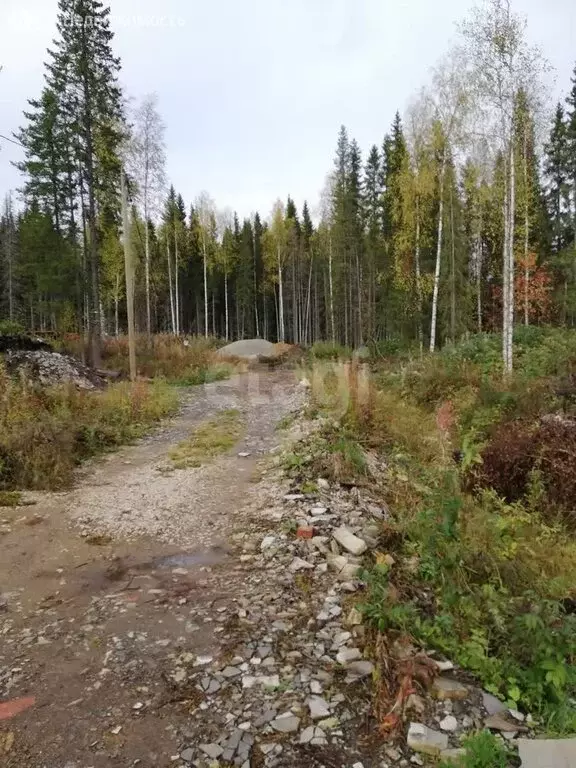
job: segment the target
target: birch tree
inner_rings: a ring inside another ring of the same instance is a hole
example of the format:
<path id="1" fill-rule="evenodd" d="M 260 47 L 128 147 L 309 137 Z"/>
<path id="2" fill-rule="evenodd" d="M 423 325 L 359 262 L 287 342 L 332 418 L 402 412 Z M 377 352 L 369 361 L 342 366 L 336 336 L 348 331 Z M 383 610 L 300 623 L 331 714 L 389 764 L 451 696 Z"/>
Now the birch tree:
<path id="1" fill-rule="evenodd" d="M 446 171 L 450 157 L 450 153 L 463 139 L 464 124 L 468 111 L 470 100 L 466 69 L 466 60 L 459 49 L 453 49 L 433 71 L 432 86 L 428 96 L 431 102 L 433 121 L 431 129 L 434 147 L 439 157 L 437 239 L 430 332 L 430 351 L 434 352 L 436 345 L 436 336 L 443 236 L 444 194 Z"/>
<path id="2" fill-rule="evenodd" d="M 278 340 L 283 343 L 286 338 L 284 302 L 284 264 L 288 247 L 289 232 L 285 216 L 284 206 L 281 200 L 277 200 L 273 208 L 268 228 L 264 234 L 263 241 L 266 264 L 272 283 L 277 285 L 278 296 L 277 307 L 277 316 Z"/>
<path id="3" fill-rule="evenodd" d="M 199 218 L 203 269 L 204 307 L 204 329 L 205 337 L 209 336 L 209 313 L 208 290 L 208 265 L 214 241 L 216 227 L 215 212 L 215 205 L 212 199 L 207 192 L 203 191 L 196 200 L 194 206 Z"/>
<path id="4" fill-rule="evenodd" d="M 150 261 L 151 263 L 149 221 L 155 219 L 166 185 L 166 174 L 165 127 L 157 109 L 158 100 L 156 94 L 148 94 L 133 114 L 133 130 L 131 138 L 129 156 L 129 171 L 136 183 L 136 201 L 139 206 L 145 227 L 145 255 L 144 262 L 146 309 L 146 328 L 149 336 L 152 329 L 151 314 Z"/>
<path id="5" fill-rule="evenodd" d="M 524 90 L 528 95 L 535 92 L 546 69 L 546 63 L 538 49 L 529 45 L 526 39 L 526 22 L 512 12 L 510 0 L 486 0 L 483 6 L 474 9 L 469 19 L 462 25 L 461 30 L 465 45 L 473 70 L 473 84 L 478 100 L 480 122 L 496 141 L 505 161 L 505 177 L 503 211 L 504 234 L 503 243 L 502 329 L 502 352 L 505 372 L 510 373 L 513 368 L 514 287 L 514 222 L 516 210 L 516 168 L 514 146 L 514 113 L 520 91 Z"/>

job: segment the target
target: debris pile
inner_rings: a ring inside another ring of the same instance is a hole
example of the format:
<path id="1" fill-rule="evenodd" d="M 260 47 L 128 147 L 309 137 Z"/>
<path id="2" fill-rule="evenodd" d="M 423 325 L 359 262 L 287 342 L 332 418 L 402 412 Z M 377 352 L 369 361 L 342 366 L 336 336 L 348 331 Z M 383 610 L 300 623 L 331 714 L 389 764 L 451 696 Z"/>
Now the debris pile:
<path id="1" fill-rule="evenodd" d="M 69 383 L 82 390 L 92 390 L 102 388 L 106 385 L 106 379 L 103 375 L 83 364 L 71 356 L 42 349 L 33 351 L 26 350 L 14 351 L 8 351 L 5 357 L 6 368 L 11 375 L 19 375 L 45 386 L 51 386 Z"/>

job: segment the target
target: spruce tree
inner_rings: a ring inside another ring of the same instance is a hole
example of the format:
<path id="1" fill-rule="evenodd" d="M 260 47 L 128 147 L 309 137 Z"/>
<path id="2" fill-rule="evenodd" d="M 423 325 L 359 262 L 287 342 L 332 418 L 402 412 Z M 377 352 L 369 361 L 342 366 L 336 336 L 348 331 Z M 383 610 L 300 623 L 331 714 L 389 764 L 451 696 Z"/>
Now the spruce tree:
<path id="1" fill-rule="evenodd" d="M 397 235 L 403 229 L 402 173 L 409 159 L 401 118 L 397 111 L 393 122 L 391 135 L 385 137 L 383 145 L 382 170 L 382 207 L 385 260 L 382 271 L 383 295 L 381 301 L 383 305 L 379 318 L 380 332 L 389 337 L 398 334 L 400 330 L 398 322 L 403 307 L 402 294 L 397 291 L 398 285 L 395 278 L 398 274 L 397 261 L 400 256 Z"/>
<path id="2" fill-rule="evenodd" d="M 546 199 L 551 223 L 552 239 L 552 248 L 554 253 L 559 253 L 568 244 L 568 215 L 569 193 L 568 150 L 567 127 L 563 105 L 558 103 L 555 114 L 549 140 L 545 147 L 544 169 L 547 180 Z"/>
<path id="3" fill-rule="evenodd" d="M 572 234 L 571 241 L 574 251 L 574 257 L 576 260 L 576 65 L 571 80 L 572 86 L 570 92 L 566 100 L 568 105 L 566 128 L 567 158 L 567 172 L 569 179 L 568 183 L 571 188 L 571 195 L 572 215 L 571 224 Z"/>
<path id="4" fill-rule="evenodd" d="M 85 215 L 88 234 L 89 318 L 90 353 L 92 365 L 99 365 L 101 336 L 100 287 L 101 235 L 99 224 L 99 211 L 103 207 L 117 208 L 119 176 L 119 147 L 123 137 L 123 112 L 118 77 L 121 61 L 113 55 L 112 46 L 113 33 L 110 28 L 110 9 L 99 0 L 59 0 L 57 24 L 58 35 L 49 54 L 46 79 L 49 89 L 54 92 L 65 124 L 70 127 L 70 139 L 79 173 L 79 180 L 86 193 L 86 206 Z"/>

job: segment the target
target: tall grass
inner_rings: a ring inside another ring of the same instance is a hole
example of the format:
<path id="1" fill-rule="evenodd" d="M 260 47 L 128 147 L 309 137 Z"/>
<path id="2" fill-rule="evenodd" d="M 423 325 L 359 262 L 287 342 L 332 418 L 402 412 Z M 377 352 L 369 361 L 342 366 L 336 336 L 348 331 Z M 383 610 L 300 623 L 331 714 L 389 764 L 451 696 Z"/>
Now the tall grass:
<path id="1" fill-rule="evenodd" d="M 150 384 L 142 382 L 131 384 L 124 382 L 113 385 L 103 392 L 78 391 L 72 386 L 40 388 L 22 380 L 11 379 L 0 367 L 0 489 L 61 489 L 70 485 L 75 466 L 84 459 L 139 437 L 156 422 L 176 410 L 178 403 L 177 393 L 161 381 Z"/>
<path id="2" fill-rule="evenodd" d="M 218 360 L 215 355 L 217 340 L 203 337 L 178 337 L 168 334 L 157 334 L 150 337 L 141 333 L 136 340 L 137 368 L 140 376 L 148 378 L 164 378 L 173 383 L 184 385 L 192 385 L 227 378 L 233 367 Z M 128 338 L 124 336 L 106 338 L 103 343 L 102 358 L 104 367 L 127 375 L 129 371 Z M 64 342 L 64 347 L 74 355 L 80 356 L 82 352 L 82 342 L 78 336 L 68 336 Z"/>

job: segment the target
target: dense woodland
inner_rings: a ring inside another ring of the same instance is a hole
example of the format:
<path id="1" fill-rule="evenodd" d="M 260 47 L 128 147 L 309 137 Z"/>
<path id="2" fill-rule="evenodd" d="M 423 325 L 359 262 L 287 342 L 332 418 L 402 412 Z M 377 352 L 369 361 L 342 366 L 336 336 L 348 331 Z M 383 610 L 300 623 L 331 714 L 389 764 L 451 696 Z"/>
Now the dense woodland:
<path id="1" fill-rule="evenodd" d="M 420 345 L 431 350 L 472 332 L 502 330 L 504 363 L 512 368 L 511 334 L 514 323 L 576 325 L 576 69 L 564 100 L 554 108 L 543 99 L 548 68 L 540 53 L 526 42 L 524 22 L 512 13 L 507 0 L 488 0 L 459 27 L 455 45 L 431 73 L 430 83 L 412 99 L 404 116 L 397 113 L 382 141 L 362 149 L 343 126 L 336 137 L 335 159 L 318 206 L 305 204 L 299 211 L 290 196 L 242 221 L 230 210 L 220 210 L 205 191 L 187 202 L 167 180 L 164 129 L 155 95 L 131 111 L 118 83 L 121 62 L 114 55 L 108 8 L 99 0 L 60 0 L 56 39 L 47 55 L 44 90 L 32 98 L 14 139 L 23 145 L 22 189 L 6 194 L 0 221 L 0 318 L 32 329 L 85 334 L 95 363 L 102 334 L 118 334 L 126 329 L 126 289 L 120 208 L 120 170 L 126 168 L 131 201 L 131 242 L 136 261 L 135 304 L 139 331 L 215 335 L 226 339 L 258 336 L 304 344 L 324 339 L 355 347 L 371 342 Z"/>

